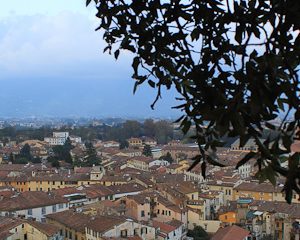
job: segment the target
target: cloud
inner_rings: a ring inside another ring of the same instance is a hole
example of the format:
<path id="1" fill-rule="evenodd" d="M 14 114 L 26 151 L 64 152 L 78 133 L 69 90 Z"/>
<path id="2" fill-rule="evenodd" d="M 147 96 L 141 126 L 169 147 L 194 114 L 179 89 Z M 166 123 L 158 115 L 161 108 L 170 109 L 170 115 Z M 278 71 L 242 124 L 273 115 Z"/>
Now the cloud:
<path id="1" fill-rule="evenodd" d="M 67 12 L 63 12 L 53 16 L 42 15 L 26 16 L 18 16 L 10 17 L 5 20 L 0 21 L 0 55 L 0 68 L 4 76 L 28 76 L 32 75 L 55 76 L 65 74 L 82 77 L 86 74 L 91 77 L 99 71 L 115 67 L 115 63 L 114 59 L 106 54 L 101 54 L 105 45 L 99 33 L 94 31 L 97 22 L 82 14 Z M 128 65 L 128 60 L 123 58 L 118 64 L 121 70 L 125 70 Z"/>
<path id="2" fill-rule="evenodd" d="M 131 56 L 126 53 L 121 54 L 118 61 L 108 54 L 103 54 L 104 43 L 100 33 L 94 31 L 98 23 L 96 19 L 85 14 L 64 11 L 57 14 L 48 15 L 40 14 L 22 16 L 14 15 L 0 19 L 0 85 L 0 102 L 1 116 L 60 116 L 169 116 L 175 113 L 169 109 L 174 105 L 174 92 L 165 93 L 163 100 L 158 103 L 155 111 L 150 110 L 150 105 L 155 97 L 155 91 L 147 86 L 141 86 L 136 95 L 132 94 L 134 81 L 130 78 L 132 73 L 131 62 Z"/>

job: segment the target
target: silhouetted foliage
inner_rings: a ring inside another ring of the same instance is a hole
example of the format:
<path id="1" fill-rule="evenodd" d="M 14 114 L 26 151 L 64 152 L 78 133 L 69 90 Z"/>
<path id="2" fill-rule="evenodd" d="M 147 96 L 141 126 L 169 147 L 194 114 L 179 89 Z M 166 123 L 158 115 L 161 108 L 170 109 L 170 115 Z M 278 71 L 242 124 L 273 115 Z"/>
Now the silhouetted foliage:
<path id="1" fill-rule="evenodd" d="M 107 44 L 104 50 L 114 54 L 116 60 L 122 51 L 131 51 L 134 56 L 132 64 L 135 82 L 134 93 L 140 84 L 146 83 L 157 91 L 157 96 L 152 105 L 152 108 L 161 96 L 162 88 L 170 89 L 173 85 L 178 92 L 181 103 L 176 108 L 182 110 L 184 114 L 178 120 L 184 133 L 188 132 L 193 123 L 196 129 L 194 138 L 198 143 L 201 154 L 195 158 L 195 163 L 190 167 L 200 164 L 204 169 L 207 163 L 223 166 L 211 152 L 223 144 L 222 137 L 239 137 L 241 146 L 244 146 L 248 139 L 253 138 L 258 146 L 258 152 L 251 152 L 238 163 L 237 167 L 255 158 L 259 169 L 257 176 L 262 180 L 267 179 L 275 185 L 278 173 L 286 178 L 285 190 L 287 202 L 291 202 L 293 190 L 300 194 L 299 182 L 300 178 L 299 153 L 290 154 L 288 168 L 284 168 L 280 165 L 279 158 L 282 154 L 288 154 L 296 133 L 300 126 L 299 69 L 300 57 L 300 0 L 251 0 L 247 1 L 233 0 L 185 1 L 161 0 L 122 1 L 116 0 L 94 0 L 100 24 L 97 30 L 103 31 L 103 37 Z M 273 138 L 261 139 L 263 127 L 276 130 L 279 134 Z M 271 121 L 284 114 L 281 124 L 275 126 Z M 289 115 L 293 119 L 288 121 Z M 87 5 L 92 1 L 88 0 Z"/>

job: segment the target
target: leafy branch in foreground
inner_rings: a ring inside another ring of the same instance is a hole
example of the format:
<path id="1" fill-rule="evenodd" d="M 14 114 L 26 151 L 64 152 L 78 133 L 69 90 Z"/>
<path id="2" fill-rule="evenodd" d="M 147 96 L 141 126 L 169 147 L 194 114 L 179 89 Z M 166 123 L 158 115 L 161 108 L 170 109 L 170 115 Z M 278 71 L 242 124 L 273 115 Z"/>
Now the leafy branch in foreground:
<path id="1" fill-rule="evenodd" d="M 222 136 L 239 137 L 241 147 L 252 137 L 258 146 L 258 152 L 252 156 L 248 156 L 239 163 L 244 164 L 254 156 L 259 169 L 259 173 L 274 183 L 275 175 L 280 174 L 286 178 L 285 190 L 286 200 L 290 203 L 293 190 L 300 194 L 300 178 L 299 153 L 290 154 L 288 159 L 289 165 L 287 169 L 280 166 L 280 156 L 290 153 L 292 144 L 300 125 L 299 75 L 300 41 L 299 35 L 300 1 L 296 0 L 191 0 L 94 0 L 100 24 L 97 30 L 103 31 L 103 37 L 108 46 L 103 50 L 114 54 L 116 60 L 122 51 L 131 51 L 134 55 L 132 64 L 135 83 L 134 92 L 140 84 L 148 83 L 150 87 L 157 90 L 157 96 L 152 105 L 152 108 L 161 96 L 161 89 L 175 87 L 180 97 L 181 104 L 175 107 L 184 113 L 180 119 L 182 130 L 186 133 L 192 124 L 196 126 L 196 138 L 201 153 L 195 160 L 205 168 L 207 163 L 220 164 L 207 153 L 222 145 Z M 277 132 L 276 136 L 269 136 L 266 140 L 262 140 L 262 132 L 265 127 Z M 283 114 L 286 114 L 279 126 L 270 122 Z M 93 1 L 87 0 L 87 6 Z"/>

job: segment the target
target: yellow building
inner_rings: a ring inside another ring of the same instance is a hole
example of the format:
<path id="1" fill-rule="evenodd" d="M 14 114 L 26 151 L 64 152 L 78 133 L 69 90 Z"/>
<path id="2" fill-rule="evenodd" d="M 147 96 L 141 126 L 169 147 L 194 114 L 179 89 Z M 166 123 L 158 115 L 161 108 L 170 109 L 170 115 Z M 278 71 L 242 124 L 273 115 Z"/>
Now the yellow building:
<path id="1" fill-rule="evenodd" d="M 2 217 L 0 220 L 1 227 L 0 230 L 0 235 L 1 239 L 9 240 L 13 240 L 17 239 L 22 240 L 49 240 L 60 239 L 61 230 L 59 227 L 48 224 L 32 221 L 28 221 L 20 219 L 14 219 L 6 217 Z"/>
<path id="2" fill-rule="evenodd" d="M 223 213 L 219 215 L 219 221 L 223 222 L 221 223 L 225 223 L 232 224 L 237 223 L 236 214 L 234 211 L 229 211 L 224 213 Z"/>
<path id="3" fill-rule="evenodd" d="M 68 210 L 61 212 L 47 215 L 47 223 L 56 226 L 61 229 L 61 232 L 65 239 L 71 239 L 86 240 L 85 228 L 86 224 L 90 222 L 93 218 L 83 213 L 77 213 L 76 211 L 72 210 Z"/>
<path id="4" fill-rule="evenodd" d="M 137 138 L 129 138 L 131 139 L 127 139 L 128 143 L 129 143 L 129 147 L 142 147 L 143 145 L 143 141 L 141 139 Z"/>
<path id="5" fill-rule="evenodd" d="M 75 187 L 83 185 L 88 185 L 92 184 L 101 183 L 101 178 L 102 180 L 104 174 L 104 170 L 99 166 L 95 166 L 87 173 L 77 173 L 73 171 L 65 172 L 59 172 L 34 170 L 30 172 L 22 172 L 22 168 L 18 171 L 12 171 L 5 176 L 0 178 L 0 186 L 11 186 L 20 192 L 33 191 L 49 191 L 62 188 L 71 187 Z"/>
<path id="6" fill-rule="evenodd" d="M 206 185 L 209 190 L 216 191 L 222 191 L 223 193 L 223 201 L 225 204 L 234 199 L 233 193 L 234 191 L 234 183 L 232 182 L 216 181 L 212 181 L 207 183 L 206 184 Z"/>
<path id="7" fill-rule="evenodd" d="M 285 198 L 285 194 L 286 193 L 282 192 L 283 186 L 274 186 L 270 183 L 247 182 L 246 182 L 243 182 L 234 188 L 233 195 L 233 200 L 236 200 L 240 198 L 253 198 L 254 200 L 269 201 L 286 202 Z M 295 193 L 294 192 L 292 199 L 292 203 L 300 203 L 300 201 L 297 194 Z"/>

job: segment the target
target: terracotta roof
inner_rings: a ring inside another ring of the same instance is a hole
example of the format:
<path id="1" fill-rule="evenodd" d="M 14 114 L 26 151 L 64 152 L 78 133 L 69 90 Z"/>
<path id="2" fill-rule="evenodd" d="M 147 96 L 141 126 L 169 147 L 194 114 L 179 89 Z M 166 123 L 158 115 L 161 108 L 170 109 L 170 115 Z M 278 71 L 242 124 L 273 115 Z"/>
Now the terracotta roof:
<path id="1" fill-rule="evenodd" d="M 130 161 L 139 161 L 143 162 L 148 163 L 154 160 L 152 159 L 154 158 L 142 156 L 135 156 L 137 157 L 133 157 L 127 160 Z"/>
<path id="2" fill-rule="evenodd" d="M 217 232 L 212 236 L 211 240 L 244 240 L 245 238 L 245 237 L 249 236 L 250 232 L 246 230 L 235 225 L 231 226 L 230 226 L 223 228 L 219 228 Z"/>
<path id="3" fill-rule="evenodd" d="M 47 224 L 34 221 L 27 221 L 28 225 L 29 224 L 40 231 L 45 234 L 49 237 L 50 237 L 59 232 L 60 230 L 60 228 L 55 225 L 51 224 Z"/>
<path id="4" fill-rule="evenodd" d="M 78 193 L 86 194 L 87 198 L 95 198 L 100 197 L 113 195 L 113 193 L 112 191 L 108 189 L 109 188 L 100 184 L 93 184 L 91 185 L 87 185 L 76 187 L 61 188 L 61 189 L 52 190 L 53 194 L 57 196 L 64 197 L 64 195 Z"/>
<path id="5" fill-rule="evenodd" d="M 108 189 L 113 190 L 111 191 L 115 194 L 126 193 L 142 191 L 146 189 L 146 188 L 138 184 L 134 183 L 128 183 L 130 184 L 115 185 L 109 186 Z"/>
<path id="6" fill-rule="evenodd" d="M 191 151 L 197 153 L 199 152 L 199 148 L 197 147 L 181 145 L 167 145 L 162 148 L 163 151 L 178 151 L 187 152 Z"/>
<path id="7" fill-rule="evenodd" d="M 274 212 L 288 214 L 290 217 L 295 218 L 300 218 L 300 207 L 299 203 L 295 203 L 289 204 L 285 202 L 279 202 L 261 201 L 256 201 L 252 203 L 251 206 L 257 206 L 257 210 L 261 211 Z"/>
<path id="8" fill-rule="evenodd" d="M 85 228 L 87 225 L 92 219 L 93 218 L 85 214 L 81 213 L 74 212 L 73 210 L 66 210 L 68 211 L 57 212 L 59 213 L 50 214 L 46 215 L 47 218 L 55 221 L 71 229 L 73 229 L 79 232 L 84 233 L 85 233 Z"/>
<path id="9" fill-rule="evenodd" d="M 160 229 L 160 233 L 161 232 L 168 234 L 171 232 L 176 230 L 178 228 L 174 226 L 169 224 L 157 221 L 153 221 L 153 225 L 155 228 L 159 228 Z"/>
<path id="10" fill-rule="evenodd" d="M 270 183 L 266 183 L 250 182 L 243 182 L 234 188 L 235 190 L 242 191 L 262 192 L 272 193 L 274 192 L 281 193 L 283 188 L 283 187 L 278 186 L 274 186 Z"/>
<path id="11" fill-rule="evenodd" d="M 91 229 L 94 231 L 101 233 L 103 233 L 111 229 L 115 226 L 120 224 L 127 221 L 126 220 L 126 219 L 122 217 L 104 216 L 98 216 L 94 218 L 87 224 L 87 226 L 86 227 Z"/>
<path id="12" fill-rule="evenodd" d="M 175 212 L 180 213 L 185 212 L 188 210 L 185 208 L 180 208 L 178 205 L 174 204 L 165 198 L 161 196 L 159 196 L 157 202 L 158 202 L 163 205 L 167 208 L 170 209 Z"/>
<path id="13" fill-rule="evenodd" d="M 61 203 L 67 203 L 67 200 L 61 197 L 51 195 L 45 192 L 36 191 L 34 192 L 24 192 L 9 198 L 4 198 L 4 199 L 0 201 L 0 210 L 3 211 L 15 211 L 19 210 L 36 208 L 46 206 L 48 206 Z"/>
<path id="14" fill-rule="evenodd" d="M 167 223 L 167 224 L 175 227 L 178 228 L 184 225 L 181 221 L 174 219 L 168 222 Z"/>
<path id="15" fill-rule="evenodd" d="M 6 239 L 8 236 L 13 235 L 8 231 L 17 226 L 18 226 L 23 223 L 23 221 L 19 219 L 14 219 L 6 217 L 0 217 L 0 239 Z"/>

